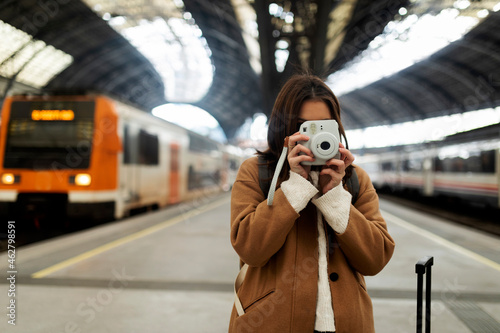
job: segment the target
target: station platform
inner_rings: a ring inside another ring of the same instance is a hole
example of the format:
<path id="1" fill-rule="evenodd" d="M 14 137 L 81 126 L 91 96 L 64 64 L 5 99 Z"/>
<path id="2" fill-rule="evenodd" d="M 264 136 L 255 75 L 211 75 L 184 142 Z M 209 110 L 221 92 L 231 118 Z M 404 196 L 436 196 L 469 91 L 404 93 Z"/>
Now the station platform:
<path id="1" fill-rule="evenodd" d="M 230 195 L 226 193 L 100 226 L 17 249 L 15 261 L 15 326 L 8 323 L 9 290 L 12 286 L 7 278 L 9 269 L 6 252 L 0 254 L 0 268 L 2 276 L 0 284 L 0 298 L 4 314 L 0 320 L 0 332 L 54 333 L 81 332 L 103 333 L 226 332 L 233 301 L 233 285 L 238 269 L 238 258 L 229 242 L 229 217 Z M 396 250 L 388 266 L 378 276 L 366 278 L 368 289 L 373 301 L 377 332 L 392 333 L 415 332 L 416 312 L 416 284 L 415 263 L 423 256 L 433 256 L 432 279 L 432 332 L 500 332 L 500 238 L 492 236 L 382 200 L 381 209 L 388 223 L 389 230 L 396 242 Z"/>

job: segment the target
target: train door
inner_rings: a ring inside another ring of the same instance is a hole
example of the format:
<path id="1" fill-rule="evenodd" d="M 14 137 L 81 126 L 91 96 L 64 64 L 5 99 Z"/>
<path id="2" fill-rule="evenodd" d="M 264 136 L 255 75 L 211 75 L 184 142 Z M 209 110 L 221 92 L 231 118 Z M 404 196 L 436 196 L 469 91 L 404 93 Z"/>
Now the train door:
<path id="1" fill-rule="evenodd" d="M 136 205 L 139 200 L 138 186 L 139 182 L 138 175 L 137 152 L 138 150 L 135 129 L 128 124 L 125 124 L 123 132 L 123 160 L 122 175 L 120 178 L 120 187 L 122 206 L 121 213 L 126 215 L 128 211 Z"/>
<path id="2" fill-rule="evenodd" d="M 170 160 L 169 183 L 169 204 L 178 203 L 180 200 L 180 178 L 179 169 L 180 171 L 179 162 L 179 157 L 180 145 L 177 143 L 171 143 L 170 148 Z"/>

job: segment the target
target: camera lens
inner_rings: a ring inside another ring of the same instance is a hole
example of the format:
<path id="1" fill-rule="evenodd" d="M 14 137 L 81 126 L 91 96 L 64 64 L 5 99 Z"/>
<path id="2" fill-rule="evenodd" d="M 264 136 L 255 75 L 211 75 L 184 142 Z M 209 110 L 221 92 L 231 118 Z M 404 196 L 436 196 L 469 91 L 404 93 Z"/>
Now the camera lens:
<path id="1" fill-rule="evenodd" d="M 327 150 L 331 147 L 330 143 L 326 141 L 323 141 L 320 145 L 321 149 L 326 151 Z"/>

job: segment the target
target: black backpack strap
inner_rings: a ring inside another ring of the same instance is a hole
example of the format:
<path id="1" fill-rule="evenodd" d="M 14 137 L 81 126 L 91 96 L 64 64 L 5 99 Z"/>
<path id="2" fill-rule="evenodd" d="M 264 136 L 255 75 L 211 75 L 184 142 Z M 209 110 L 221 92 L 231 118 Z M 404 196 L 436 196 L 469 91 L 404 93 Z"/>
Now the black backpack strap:
<path id="1" fill-rule="evenodd" d="M 352 172 L 351 176 L 346 182 L 347 187 L 352 196 L 352 200 L 351 201 L 353 205 L 356 201 L 358 197 L 360 189 L 360 186 L 358 177 L 355 168 L 352 168 Z"/>
<path id="2" fill-rule="evenodd" d="M 259 154 L 258 159 L 259 183 L 259 185 L 263 193 L 265 198 L 267 198 L 271 182 L 271 179 L 272 175 L 268 167 L 267 162 L 263 156 Z"/>

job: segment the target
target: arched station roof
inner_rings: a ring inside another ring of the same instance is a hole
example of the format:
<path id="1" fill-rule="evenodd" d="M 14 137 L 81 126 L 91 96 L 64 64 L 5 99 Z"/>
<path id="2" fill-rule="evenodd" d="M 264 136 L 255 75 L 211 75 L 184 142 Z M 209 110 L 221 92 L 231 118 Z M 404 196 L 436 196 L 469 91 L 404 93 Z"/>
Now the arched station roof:
<path id="1" fill-rule="evenodd" d="M 0 8 L 0 19 L 14 27 L 25 32 L 33 37 L 0 63 L 2 67 L 16 66 L 9 63 L 28 46 L 38 40 L 43 42 L 69 55 L 73 58 L 71 65 L 48 81 L 40 90 L 46 92 L 68 93 L 93 91 L 106 93 L 118 97 L 147 109 L 165 103 L 163 82 L 154 68 L 148 60 L 122 36 L 118 33 L 84 3 L 80 1 L 68 0 L 36 1 L 30 0 L 2 1 Z M 26 69 L 22 67 L 6 79 L 17 79 L 17 75 Z M 35 57 L 35 52 L 27 57 Z M 31 62 L 27 59 L 26 66 Z"/>
<path id="2" fill-rule="evenodd" d="M 342 67 L 369 44 L 397 14 L 399 9 L 410 4 L 408 0 L 344 0 L 251 0 L 183 0 L 183 10 L 190 13 L 203 33 L 210 49 L 214 73 L 213 82 L 204 98 L 194 103 L 212 114 L 219 122 L 230 139 L 246 118 L 260 112 L 269 114 L 277 91 L 288 76 L 297 71 L 307 70 L 325 78 Z M 22 41 L 12 54 L 0 56 L 0 76 L 6 84 L 3 93 L 14 83 L 23 83 L 27 88 L 31 84 L 22 78 L 50 46 L 70 56 L 71 63 L 35 88 L 42 92 L 54 92 L 95 91 L 109 94 L 137 105 L 147 111 L 169 101 L 165 94 L 165 82 L 150 61 L 145 57 L 83 0 L 5 0 L 0 5 L 0 20 L 32 36 L 31 40 Z M 344 121 L 347 129 L 425 118 L 438 114 L 459 112 L 498 104 L 500 83 L 498 15 L 493 13 L 463 38 L 427 59 L 391 76 L 340 97 L 345 112 Z M 247 4 L 254 9 L 258 26 L 258 38 L 260 70 L 253 66 L 241 19 L 238 15 L 239 7 Z M 172 15 L 166 6 L 180 1 L 167 1 L 141 0 L 136 7 L 143 9 L 127 12 L 136 20 Z M 280 71 L 275 64 L 278 43 L 285 41 L 288 60 Z M 282 11 L 274 14 L 270 12 L 270 4 Z M 115 0 L 117 6 L 131 1 Z M 31 46 L 36 41 L 43 41 L 45 45 Z M 22 65 L 17 64 L 21 54 L 25 59 Z"/>
<path id="3" fill-rule="evenodd" d="M 185 10 L 190 12 L 203 32 L 212 53 L 212 61 L 215 68 L 213 83 L 206 96 L 194 104 L 208 111 L 218 120 L 228 137 L 232 137 L 245 119 L 258 112 L 269 113 L 275 95 L 280 85 L 293 70 L 299 67 L 317 68 L 323 75 L 338 68 L 366 46 L 381 31 L 383 27 L 405 1 L 380 1 L 362 0 L 351 2 L 315 0 L 291 1 L 275 1 L 282 9 L 295 13 L 295 22 L 301 22 L 294 31 L 284 19 L 269 14 L 269 1 L 257 0 L 250 2 L 257 14 L 261 54 L 262 72 L 258 73 L 251 67 L 247 47 L 242 36 L 242 28 L 235 14 L 236 1 L 224 0 L 211 1 L 201 0 L 184 0 Z M 6 0 L 0 6 L 0 20 L 32 36 L 30 43 L 41 41 L 71 56 L 72 60 L 70 65 L 38 88 L 43 92 L 59 92 L 68 93 L 86 91 L 103 92 L 128 101 L 147 110 L 167 102 L 164 92 L 165 84 L 148 60 L 82 0 Z M 0 58 L 0 74 L 10 85 L 18 81 L 36 55 L 36 50 L 20 69 L 11 63 L 16 56 L 25 51 L 25 44 L 8 57 Z M 283 72 L 277 72 L 275 65 L 275 43 L 285 37 L 290 46 L 290 59 Z M 157 1 L 143 1 L 144 13 L 135 13 L 135 19 L 148 18 L 147 13 L 154 11 L 155 15 L 169 15 Z M 367 24 L 373 23 L 371 29 L 366 29 Z M 116 4 L 124 3 L 128 0 L 119 0 Z M 14 68 L 9 73 L 9 66 Z"/>
<path id="4" fill-rule="evenodd" d="M 384 78 L 365 87 L 346 94 L 339 98 L 344 111 L 343 116 L 343 122 L 348 129 L 365 128 L 371 126 L 392 124 L 494 107 L 500 105 L 500 29 L 500 12 L 493 12 L 482 22 L 463 37 L 422 61 L 389 77 Z"/>

